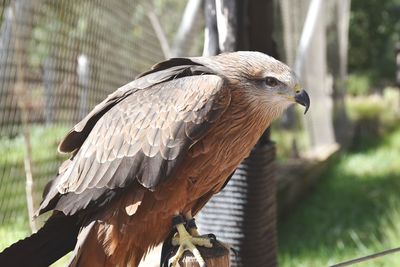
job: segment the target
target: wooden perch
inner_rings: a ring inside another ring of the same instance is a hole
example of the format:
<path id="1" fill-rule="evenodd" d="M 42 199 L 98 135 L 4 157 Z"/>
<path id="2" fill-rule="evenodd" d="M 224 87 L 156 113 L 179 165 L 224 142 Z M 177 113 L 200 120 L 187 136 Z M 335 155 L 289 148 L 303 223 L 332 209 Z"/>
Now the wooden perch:
<path id="1" fill-rule="evenodd" d="M 208 248 L 197 246 L 202 256 L 206 263 L 207 267 L 230 267 L 230 251 L 228 246 L 218 241 L 214 241 L 213 244 L 214 244 L 212 248 Z M 179 264 L 180 267 L 199 267 L 199 265 L 192 253 L 188 251 L 185 251 L 183 257 L 180 259 Z M 171 257 L 174 256 L 178 247 L 176 247 L 174 251 L 171 255 Z"/>

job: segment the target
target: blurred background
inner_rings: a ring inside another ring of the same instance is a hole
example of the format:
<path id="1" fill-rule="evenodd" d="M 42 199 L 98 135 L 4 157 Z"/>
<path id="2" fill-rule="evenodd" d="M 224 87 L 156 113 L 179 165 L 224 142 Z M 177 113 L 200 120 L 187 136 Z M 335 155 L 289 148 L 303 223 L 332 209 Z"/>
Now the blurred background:
<path id="1" fill-rule="evenodd" d="M 183 56 L 197 56 L 236 49 L 224 47 L 223 41 L 229 41 L 229 36 L 219 36 L 219 49 L 212 49 L 209 15 L 224 17 L 233 31 L 239 26 L 245 29 L 235 31 L 235 36 L 239 38 L 255 18 L 266 17 L 265 25 L 258 26 L 256 36 L 266 35 L 270 40 L 272 54 L 294 68 L 311 97 L 311 108 L 305 117 L 300 109 L 292 108 L 272 126 L 269 138 L 275 142 L 272 159 L 268 164 L 273 164 L 273 185 L 267 193 L 271 196 L 273 210 L 266 219 L 272 223 L 273 267 L 278 261 L 280 266 L 324 266 L 400 246 L 400 0 L 265 0 L 264 9 L 253 8 L 264 1 L 248 0 L 246 6 L 241 2 L 217 0 L 112 0 L 2 0 L 0 6 L 0 251 L 39 228 L 46 218 L 30 219 L 40 202 L 44 185 L 56 174 L 59 164 L 67 157 L 57 153 L 57 145 L 66 132 L 107 95 L 156 63 L 170 57 Z M 395 266 L 400 264 L 400 254 L 392 254 L 358 266 Z M 238 11 L 246 7 L 246 17 Z M 236 12 L 230 13 L 233 2 Z"/>

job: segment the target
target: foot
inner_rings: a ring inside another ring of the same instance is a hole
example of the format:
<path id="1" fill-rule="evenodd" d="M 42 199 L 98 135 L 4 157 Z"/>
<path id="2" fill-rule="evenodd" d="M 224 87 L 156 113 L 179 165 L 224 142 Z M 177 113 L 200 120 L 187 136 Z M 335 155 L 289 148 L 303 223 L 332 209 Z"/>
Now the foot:
<path id="1" fill-rule="evenodd" d="M 179 247 L 176 253 L 170 260 L 172 267 L 176 267 L 179 261 L 182 257 L 185 251 L 190 251 L 194 256 L 198 262 L 201 267 L 205 267 L 206 263 L 205 262 L 196 246 L 201 246 L 209 248 L 213 247 L 211 240 L 213 238 L 207 237 L 200 237 L 197 231 L 197 228 L 193 227 L 189 227 L 191 234 L 186 230 L 185 226 L 185 222 L 181 216 L 174 217 L 175 222 L 178 218 L 180 222 L 174 223 L 177 230 L 177 234 L 172 240 L 172 244 Z"/>

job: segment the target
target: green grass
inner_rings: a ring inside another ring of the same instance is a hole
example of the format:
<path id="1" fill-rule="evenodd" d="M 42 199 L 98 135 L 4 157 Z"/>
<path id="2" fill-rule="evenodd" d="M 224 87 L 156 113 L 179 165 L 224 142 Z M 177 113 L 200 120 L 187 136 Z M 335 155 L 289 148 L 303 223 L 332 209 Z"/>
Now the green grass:
<path id="1" fill-rule="evenodd" d="M 29 229 L 26 220 L 23 216 L 19 216 L 21 217 L 16 218 L 13 224 L 1 225 L 0 230 L 0 251 L 2 251 L 5 247 L 14 242 L 25 237 L 29 234 Z"/>
<path id="2" fill-rule="evenodd" d="M 28 235 L 30 231 L 28 221 L 28 214 L 26 205 L 24 164 L 25 144 L 23 137 L 20 135 L 13 138 L 4 137 L 0 138 L 0 251 L 17 240 L 22 238 Z M 57 154 L 56 149 L 59 141 L 68 129 L 64 126 L 54 126 L 32 125 L 30 132 L 31 137 L 33 176 L 35 186 L 34 197 L 38 205 L 41 198 L 41 194 L 44 186 L 51 176 L 55 175 L 59 164 L 63 157 Z"/>
<path id="3" fill-rule="evenodd" d="M 389 248 L 400 247 L 400 127 L 382 138 L 372 138 L 360 141 L 364 144 L 353 150 L 338 155 L 321 177 L 321 181 L 305 200 L 301 202 L 288 216 L 280 221 L 278 229 L 279 235 L 279 256 L 280 266 L 326 266 L 346 260 L 375 253 Z M 400 261 L 400 253 L 399 253 L 356 265 L 357 266 L 397 266 Z"/>
<path id="4" fill-rule="evenodd" d="M 55 155 L 57 146 L 60 140 L 67 132 L 68 128 L 60 126 L 53 126 L 33 125 L 30 129 L 30 138 L 32 149 L 32 158 L 35 162 Z M 22 134 L 12 138 L 4 137 L 0 139 L 0 163 L 15 162 L 23 162 L 24 157 L 25 153 L 25 143 Z"/>

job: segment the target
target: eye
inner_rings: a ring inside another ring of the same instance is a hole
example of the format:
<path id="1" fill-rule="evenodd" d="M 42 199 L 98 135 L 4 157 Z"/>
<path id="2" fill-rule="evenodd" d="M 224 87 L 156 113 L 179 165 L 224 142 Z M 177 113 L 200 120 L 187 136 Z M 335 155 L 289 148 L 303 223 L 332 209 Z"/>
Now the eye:
<path id="1" fill-rule="evenodd" d="M 278 85 L 279 83 L 279 82 L 276 78 L 272 77 L 266 77 L 265 80 L 266 85 L 271 86 L 269 87 L 274 87 Z"/>

